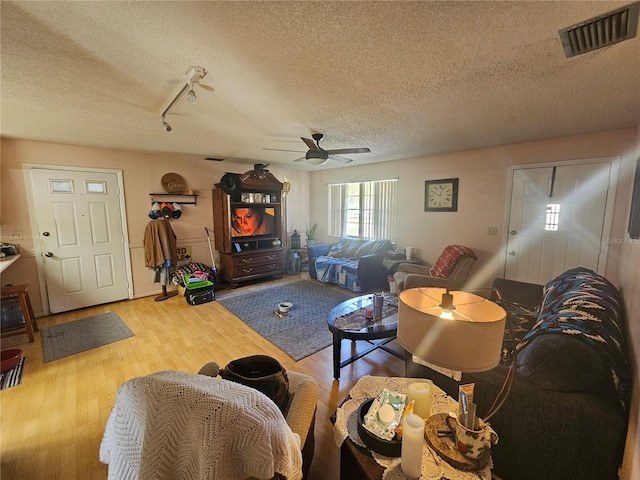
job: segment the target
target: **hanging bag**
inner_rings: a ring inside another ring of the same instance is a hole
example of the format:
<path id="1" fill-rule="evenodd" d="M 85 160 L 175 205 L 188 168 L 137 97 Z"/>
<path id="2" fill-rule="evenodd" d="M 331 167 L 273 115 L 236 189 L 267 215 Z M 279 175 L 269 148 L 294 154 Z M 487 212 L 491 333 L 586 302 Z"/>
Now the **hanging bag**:
<path id="1" fill-rule="evenodd" d="M 271 357 L 263 355 L 256 355 L 242 358 L 229 362 L 225 368 L 221 369 L 220 375 L 224 379 L 240 383 L 258 390 L 264 394 L 276 403 L 280 410 L 284 412 L 287 406 L 289 398 L 289 383 L 287 373 L 283 366 L 275 359 Z"/>

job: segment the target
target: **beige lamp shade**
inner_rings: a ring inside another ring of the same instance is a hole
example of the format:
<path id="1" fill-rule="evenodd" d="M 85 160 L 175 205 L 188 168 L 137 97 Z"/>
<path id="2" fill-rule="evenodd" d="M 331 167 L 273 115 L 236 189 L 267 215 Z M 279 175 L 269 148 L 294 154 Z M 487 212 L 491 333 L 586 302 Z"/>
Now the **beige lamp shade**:
<path id="1" fill-rule="evenodd" d="M 476 372 L 489 370 L 499 363 L 507 314 L 503 308 L 480 296 L 464 291 L 448 291 L 442 288 L 416 288 L 402 291 L 399 296 L 397 339 L 405 349 L 422 360 L 444 368 L 466 372 Z M 453 309 L 442 308 L 448 304 L 453 305 Z"/>

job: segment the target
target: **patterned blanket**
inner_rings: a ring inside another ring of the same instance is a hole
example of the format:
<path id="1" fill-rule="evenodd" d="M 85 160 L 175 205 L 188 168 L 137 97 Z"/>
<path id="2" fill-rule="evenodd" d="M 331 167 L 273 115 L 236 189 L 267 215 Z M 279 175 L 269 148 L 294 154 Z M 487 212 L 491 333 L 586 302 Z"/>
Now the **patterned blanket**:
<path id="1" fill-rule="evenodd" d="M 542 302 L 536 323 L 517 348 L 521 350 L 529 344 L 536 337 L 547 334 L 561 334 L 570 335 L 581 340 L 591 347 L 601 357 L 603 364 L 609 366 L 612 381 L 624 410 L 628 409 L 630 390 L 630 369 L 625 351 L 623 330 L 624 326 L 623 310 L 617 290 L 608 280 L 589 269 L 580 267 L 569 270 L 545 285 Z"/>

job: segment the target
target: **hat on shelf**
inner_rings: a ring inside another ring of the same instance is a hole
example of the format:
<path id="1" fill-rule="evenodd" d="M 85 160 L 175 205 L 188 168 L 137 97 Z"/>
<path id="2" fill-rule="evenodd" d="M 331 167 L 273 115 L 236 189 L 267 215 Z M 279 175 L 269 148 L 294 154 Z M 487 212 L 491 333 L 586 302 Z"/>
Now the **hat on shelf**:
<path id="1" fill-rule="evenodd" d="M 161 209 L 159 203 L 155 202 L 156 203 L 153 203 L 151 211 L 149 213 L 149 217 L 152 219 L 157 219 L 161 217 Z"/>
<path id="2" fill-rule="evenodd" d="M 173 206 L 169 203 L 163 202 L 160 207 L 160 209 L 162 216 L 167 217 L 167 218 L 171 216 L 174 210 Z"/>
<path id="3" fill-rule="evenodd" d="M 172 217 L 175 219 L 181 218 L 180 217 L 182 213 L 181 205 L 177 203 L 173 203 L 172 206 L 173 208 Z"/>

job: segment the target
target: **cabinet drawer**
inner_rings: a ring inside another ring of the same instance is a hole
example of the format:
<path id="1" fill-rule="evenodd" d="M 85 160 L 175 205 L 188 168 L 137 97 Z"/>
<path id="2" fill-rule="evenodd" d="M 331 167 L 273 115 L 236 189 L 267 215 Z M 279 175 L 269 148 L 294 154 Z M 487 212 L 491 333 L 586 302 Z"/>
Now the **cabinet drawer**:
<path id="1" fill-rule="evenodd" d="M 252 265 L 236 266 L 234 273 L 236 277 L 243 277 L 255 275 L 268 274 L 272 273 L 275 274 L 283 272 L 282 263 L 278 261 L 278 262 L 265 263 L 261 263 Z"/>
<path id="2" fill-rule="evenodd" d="M 257 252 L 254 254 L 238 256 L 234 256 L 234 265 L 236 269 L 254 266 L 256 267 L 262 264 L 274 264 L 281 265 L 283 257 L 282 255 L 282 251 L 272 251 L 270 252 Z"/>

